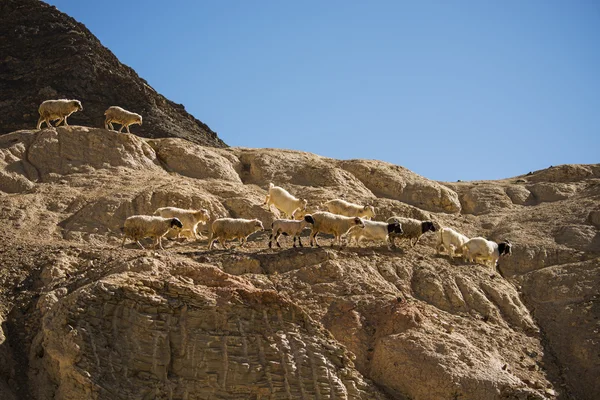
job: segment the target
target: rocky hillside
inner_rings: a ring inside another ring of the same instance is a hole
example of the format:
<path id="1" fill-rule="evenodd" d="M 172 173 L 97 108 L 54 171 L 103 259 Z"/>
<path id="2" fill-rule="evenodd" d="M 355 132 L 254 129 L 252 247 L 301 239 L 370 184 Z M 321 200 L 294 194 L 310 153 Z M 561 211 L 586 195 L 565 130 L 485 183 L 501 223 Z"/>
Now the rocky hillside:
<path id="1" fill-rule="evenodd" d="M 39 104 L 44 100 L 62 98 L 75 98 L 83 103 L 84 110 L 71 116 L 68 120 L 73 124 L 102 127 L 104 122 L 104 112 L 110 105 L 119 105 L 144 117 L 144 126 L 133 126 L 132 131 L 137 135 L 149 138 L 179 137 L 201 145 L 224 148 L 225 144 L 209 127 L 186 112 L 183 105 L 174 103 L 158 93 L 132 69 L 124 65 L 82 24 L 51 6 L 38 0 L 3 0 L 0 4 L 0 98 L 0 135 L 20 129 L 33 129 L 37 124 Z"/>
<path id="2" fill-rule="evenodd" d="M 338 161 L 303 152 L 267 149 L 203 147 L 178 138 L 150 139 L 93 128 L 76 127 L 18 131 L 0 137 L 0 385 L 1 399 L 370 399 L 596 399 L 600 397 L 599 329 L 600 241 L 600 165 L 566 165 L 500 181 L 436 183 L 390 163 L 360 160 Z M 496 240 L 509 239 L 514 245 L 514 255 L 502 259 L 498 270 L 435 253 L 435 234 L 427 233 L 413 249 L 405 243 L 393 251 L 375 242 L 359 247 L 330 247 L 326 236 L 323 248 L 290 248 L 290 240 L 282 239 L 283 249 L 267 249 L 268 231 L 251 235 L 249 247 L 207 251 L 207 239 L 196 242 L 167 240 L 164 251 L 144 251 L 128 242 L 122 250 L 120 228 L 128 215 L 152 213 L 158 207 L 208 208 L 213 216 L 258 217 L 268 227 L 273 217 L 262 205 L 270 181 L 306 198 L 313 209 L 326 200 L 338 197 L 376 206 L 378 221 L 394 214 L 435 221 L 437 225 L 450 226 L 472 237 L 480 235 Z"/>

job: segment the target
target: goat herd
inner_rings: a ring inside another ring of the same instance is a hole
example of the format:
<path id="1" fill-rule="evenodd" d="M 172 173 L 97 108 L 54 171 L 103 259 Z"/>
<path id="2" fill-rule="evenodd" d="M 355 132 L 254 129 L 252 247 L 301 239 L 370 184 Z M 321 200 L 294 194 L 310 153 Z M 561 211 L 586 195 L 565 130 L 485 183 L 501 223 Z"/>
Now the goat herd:
<path id="1" fill-rule="evenodd" d="M 337 199 L 326 202 L 323 206 L 329 211 L 318 211 L 310 214 L 306 214 L 307 200 L 294 197 L 284 189 L 270 183 L 265 202 L 268 208 L 275 207 L 275 214 L 279 217 L 279 210 L 291 219 L 275 219 L 272 224 L 269 244 L 271 248 L 273 240 L 280 248 L 279 237 L 283 234 L 293 236 L 293 246 L 296 247 L 296 239 L 302 247 L 300 235 L 305 228 L 311 228 L 310 245 L 318 245 L 317 233 L 333 234 L 335 238 L 334 242 L 341 246 L 343 234 L 348 238 L 348 244 L 359 244 L 363 238 L 374 241 L 385 241 L 389 247 L 394 246 L 396 237 L 409 239 L 410 245 L 414 246 L 422 235 L 429 231 L 438 231 L 437 249 L 438 253 L 445 250 L 452 258 L 457 251 L 462 253 L 463 259 L 477 262 L 490 263 L 494 267 L 501 256 L 511 254 L 511 245 L 508 241 L 497 243 L 481 237 L 470 238 L 447 227 L 436 228 L 434 222 L 394 216 L 385 221 L 372 221 L 375 211 L 373 206 L 364 206 Z M 149 237 L 154 239 L 153 249 L 157 245 L 162 249 L 161 239 L 171 230 L 177 231 L 178 237 L 185 233 L 198 240 L 197 227 L 199 223 L 206 223 L 211 219 L 207 210 L 189 210 L 173 207 L 163 207 L 156 210 L 154 215 L 134 215 L 126 219 L 123 228 L 124 234 L 122 248 L 127 238 L 133 239 L 142 249 L 141 239 Z M 265 228 L 259 219 L 225 218 L 215 219 L 209 228 L 209 250 L 218 242 L 226 249 L 226 240 L 239 239 L 242 247 L 252 233 Z M 84 110 L 79 100 L 45 100 L 38 109 L 40 116 L 37 126 L 39 130 L 44 122 L 51 128 L 51 121 L 58 120 L 56 126 L 63 122 L 68 126 L 67 119 L 73 112 Z M 121 125 L 119 132 L 133 124 L 142 124 L 142 116 L 112 105 L 105 112 L 105 129 L 114 129 L 113 122 Z"/>
<path id="2" fill-rule="evenodd" d="M 306 228 L 310 228 L 310 246 L 319 246 L 317 235 L 321 233 L 334 235 L 334 244 L 342 245 L 342 236 L 346 236 L 349 245 L 359 245 L 362 239 L 385 242 L 390 247 L 395 247 L 395 237 L 408 239 L 411 247 L 415 246 L 422 235 L 430 231 L 438 233 L 436 249 L 439 253 L 446 250 L 452 258 L 458 250 L 465 260 L 488 263 L 495 266 L 500 256 L 511 254 L 511 244 L 507 242 L 498 243 L 479 237 L 470 239 L 448 227 L 437 228 L 433 221 L 422 221 L 412 218 L 393 216 L 384 221 L 371 221 L 375 214 L 374 206 L 363 206 L 340 199 L 331 200 L 322 205 L 329 211 L 306 212 L 307 200 L 294 197 L 284 189 L 270 183 L 267 196 L 264 203 L 279 217 L 282 211 L 288 219 L 277 218 L 272 223 L 268 246 L 272 248 L 273 242 L 280 248 L 279 237 L 283 234 L 293 238 L 293 247 L 296 247 L 296 239 L 301 247 L 301 233 Z M 200 223 L 208 223 L 210 217 L 207 210 L 188 210 L 172 207 L 163 207 L 155 211 L 155 215 L 137 215 L 127 218 L 124 225 L 123 247 L 126 238 L 130 238 L 143 248 L 139 240 L 146 237 L 154 237 L 154 249 L 157 245 L 162 249 L 161 238 L 174 229 L 178 235 L 185 234 L 196 239 L 200 238 L 197 228 Z M 259 219 L 227 218 L 219 218 L 212 221 L 209 227 L 208 247 L 210 251 L 218 241 L 225 249 L 227 240 L 238 239 L 242 248 L 252 233 L 265 228 Z"/>

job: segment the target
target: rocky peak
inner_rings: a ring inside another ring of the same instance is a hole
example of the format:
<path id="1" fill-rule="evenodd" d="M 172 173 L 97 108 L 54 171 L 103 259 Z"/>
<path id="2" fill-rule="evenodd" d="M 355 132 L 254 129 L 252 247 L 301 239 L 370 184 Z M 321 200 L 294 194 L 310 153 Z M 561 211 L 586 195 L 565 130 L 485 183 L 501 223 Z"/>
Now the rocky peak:
<path id="1" fill-rule="evenodd" d="M 84 111 L 71 115 L 71 124 L 95 127 L 103 126 L 104 112 L 110 105 L 117 105 L 143 116 L 145 125 L 132 127 L 132 132 L 139 136 L 151 138 L 180 137 L 195 143 L 213 147 L 226 147 L 225 143 L 205 124 L 186 112 L 183 105 L 174 103 L 158 93 L 131 68 L 121 63 L 84 25 L 53 7 L 37 0 L 3 0 L 0 4 L 0 90 L 2 97 L 0 104 L 0 134 L 34 127 L 39 116 L 37 110 L 41 102 L 48 99 L 75 98 L 83 103 Z"/>

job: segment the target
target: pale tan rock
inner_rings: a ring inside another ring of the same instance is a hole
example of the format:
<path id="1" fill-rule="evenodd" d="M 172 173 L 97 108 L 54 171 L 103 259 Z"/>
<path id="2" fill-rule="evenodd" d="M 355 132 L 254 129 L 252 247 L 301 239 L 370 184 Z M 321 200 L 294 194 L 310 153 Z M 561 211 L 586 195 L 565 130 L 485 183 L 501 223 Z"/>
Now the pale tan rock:
<path id="1" fill-rule="evenodd" d="M 27 160 L 26 153 L 28 147 L 33 137 L 31 133 L 27 131 L 19 131 L 6 135 L 0 136 L 0 191 L 7 193 L 21 193 L 33 188 L 35 183 L 31 180 L 37 179 L 37 175 L 33 171 L 34 169 Z"/>
<path id="2" fill-rule="evenodd" d="M 373 377 L 376 381 L 381 382 L 398 398 L 404 393 L 411 393 L 411 397 L 416 400 L 443 400 L 459 396 L 484 400 L 498 399 L 502 397 L 544 399 L 544 397 L 529 389 L 520 387 L 518 379 L 503 369 L 504 361 L 496 355 L 483 352 L 458 333 L 448 334 L 444 332 L 437 332 L 437 340 L 424 337 L 418 329 L 413 329 L 404 333 L 390 336 L 380 340 L 376 345 L 373 357 Z M 454 354 L 451 362 L 446 356 L 450 353 Z M 405 379 L 397 379 L 401 374 Z M 490 377 L 494 375 L 493 384 Z"/>
<path id="3" fill-rule="evenodd" d="M 553 167 L 538 171 L 527 177 L 527 180 L 531 182 L 571 182 L 578 181 L 589 178 L 600 178 L 600 165 L 588 165 L 566 164 L 568 165 L 551 166 Z"/>
<path id="4" fill-rule="evenodd" d="M 35 186 L 33 182 L 30 181 L 21 175 L 13 173 L 7 173 L 3 171 L 0 171 L 0 191 L 7 193 L 21 193 L 33 188 Z"/>
<path id="5" fill-rule="evenodd" d="M 588 213 L 588 218 L 587 220 L 597 228 L 600 228 L 600 210 L 593 210 L 595 211 L 590 211 L 589 215 Z"/>
<path id="6" fill-rule="evenodd" d="M 478 185 L 466 190 L 460 195 L 460 199 L 462 207 L 462 212 L 477 215 L 488 214 L 492 211 L 511 207 L 513 203 L 502 187 L 493 185 Z"/>
<path id="7" fill-rule="evenodd" d="M 158 158 L 164 163 L 168 169 L 181 175 L 199 179 L 203 179 L 212 178 L 227 181 L 241 183 L 241 179 L 228 158 L 223 156 L 224 150 L 192 144 L 185 140 L 173 138 L 172 139 L 151 140 L 147 142 L 155 149 Z"/>
<path id="8" fill-rule="evenodd" d="M 600 251 L 600 235 L 595 227 L 584 225 L 569 225 L 561 228 L 556 237 L 556 242 L 579 250 L 589 250 L 597 252 Z"/>
<path id="9" fill-rule="evenodd" d="M 350 160 L 338 162 L 340 167 L 350 172 L 377 196 L 398 200 L 428 211 L 454 213 L 460 211 L 461 207 L 456 193 L 450 189 L 438 183 L 422 177 L 402 167 L 378 161 L 366 160 Z"/>
<path id="10" fill-rule="evenodd" d="M 232 149 L 241 162 L 241 176 L 244 183 L 255 184 L 267 189 L 270 182 L 283 187 L 297 197 L 304 198 L 303 193 L 297 190 L 293 191 L 288 189 L 301 187 L 314 188 L 328 188 L 334 197 L 347 199 L 351 201 L 360 198 L 374 198 L 373 195 L 357 177 L 342 168 L 338 168 L 335 160 L 300 151 L 267 149 L 260 150 L 241 148 Z"/>
<path id="11" fill-rule="evenodd" d="M 576 189 L 571 185 L 569 184 L 540 182 L 533 185 L 528 185 L 527 188 L 532 194 L 537 202 L 553 202 L 566 199 L 570 197 L 574 194 Z"/>
<path id="12" fill-rule="evenodd" d="M 49 174 L 56 174 L 63 175 L 75 173 L 89 173 L 96 169 L 109 169 L 120 167 L 150 172 L 159 170 L 158 162 L 154 150 L 142 139 L 134 135 L 101 129 L 71 126 L 61 127 L 56 128 L 44 129 L 36 133 L 34 138 L 28 149 L 27 160 L 35 167 L 42 179 Z"/>
<path id="13" fill-rule="evenodd" d="M 600 382 L 597 378 L 600 373 L 600 366 L 596 361 L 598 346 L 597 338 L 598 320 L 597 304 L 600 281 L 600 267 L 597 259 L 587 261 L 550 267 L 531 272 L 521 277 L 524 292 L 535 310 L 533 314 L 543 328 L 552 349 L 563 365 L 569 366 L 564 373 L 569 390 L 579 399 L 594 399 L 600 391 Z"/>
<path id="14" fill-rule="evenodd" d="M 533 199 L 531 192 L 524 187 L 520 185 L 511 185 L 504 190 L 514 204 L 521 205 L 529 205 L 532 203 Z"/>

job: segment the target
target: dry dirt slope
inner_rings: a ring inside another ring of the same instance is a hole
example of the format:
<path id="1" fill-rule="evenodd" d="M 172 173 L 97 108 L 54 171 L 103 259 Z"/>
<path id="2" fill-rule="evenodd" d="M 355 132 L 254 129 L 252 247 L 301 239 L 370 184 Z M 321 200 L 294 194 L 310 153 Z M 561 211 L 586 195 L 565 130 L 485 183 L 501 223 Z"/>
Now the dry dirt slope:
<path id="1" fill-rule="evenodd" d="M 503 181 L 444 184 L 427 180 L 401 167 L 374 161 L 337 161 L 302 152 L 267 149 L 218 149 L 198 146 L 177 138 L 149 140 L 126 134 L 75 126 L 37 131 L 19 131 L 0 137 L 0 322 L 0 399 L 455 399 L 595 399 L 600 397 L 599 319 L 600 165 L 566 165 Z M 308 198 L 312 206 L 335 197 L 376 205 L 379 220 L 397 214 L 432 220 L 456 228 L 471 236 L 482 235 L 498 240 L 508 237 L 515 245 L 514 256 L 502 261 L 499 271 L 438 256 L 432 248 L 433 235 L 426 235 L 415 249 L 389 250 L 374 244 L 361 248 L 266 249 L 266 233 L 256 234 L 249 249 L 206 251 L 206 240 L 195 243 L 168 242 L 166 251 L 155 254 L 129 246 L 120 250 L 120 227 L 126 216 L 168 205 L 209 209 L 213 215 L 260 218 L 267 227 L 273 217 L 261 206 L 270 180 Z"/>

